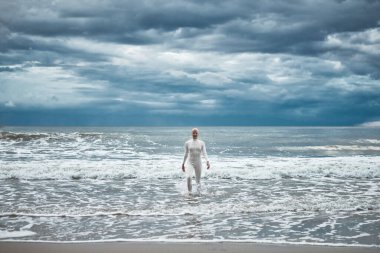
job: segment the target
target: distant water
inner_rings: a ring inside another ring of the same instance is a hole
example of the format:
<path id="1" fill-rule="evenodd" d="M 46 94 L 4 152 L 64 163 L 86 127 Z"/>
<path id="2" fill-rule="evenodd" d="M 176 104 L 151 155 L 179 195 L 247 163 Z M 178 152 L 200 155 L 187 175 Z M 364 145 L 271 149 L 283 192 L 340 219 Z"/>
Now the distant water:
<path id="1" fill-rule="evenodd" d="M 286 127 L 201 127 L 200 138 L 205 141 L 212 167 L 210 171 L 203 170 L 201 194 L 190 196 L 186 194 L 185 178 L 180 168 L 183 157 L 183 144 L 190 136 L 190 128 L 159 127 L 143 128 L 0 128 L 0 241 L 57 241 L 61 242 L 145 240 L 156 241 L 239 241 L 308 244 L 380 246 L 380 128 Z"/>

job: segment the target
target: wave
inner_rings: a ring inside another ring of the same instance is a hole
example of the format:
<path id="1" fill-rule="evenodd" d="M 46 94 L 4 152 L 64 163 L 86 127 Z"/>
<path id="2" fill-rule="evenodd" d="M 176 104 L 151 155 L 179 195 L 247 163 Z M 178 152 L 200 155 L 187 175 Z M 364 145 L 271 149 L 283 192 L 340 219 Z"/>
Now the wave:
<path id="1" fill-rule="evenodd" d="M 35 232 L 31 231 L 24 230 L 18 231 L 1 231 L 0 229 L 0 239 L 5 238 L 23 237 L 32 236 L 36 234 Z"/>
<path id="2" fill-rule="evenodd" d="M 265 207 L 265 210 L 261 208 L 257 208 L 250 210 L 234 210 L 214 211 L 210 212 L 209 209 L 207 212 L 197 211 L 192 211 L 170 212 L 154 212 L 150 211 L 132 212 L 117 211 L 113 212 L 100 212 L 84 214 L 60 213 L 21 213 L 23 212 L 0 213 L 0 217 L 9 217 L 13 218 L 20 217 L 33 217 L 38 218 L 42 217 L 49 218 L 47 217 L 74 218 L 101 217 L 110 216 L 117 216 L 140 217 L 148 217 L 181 216 L 186 216 L 210 214 L 216 215 L 221 214 L 250 214 L 271 213 L 286 212 L 290 213 L 311 212 L 317 212 L 321 211 L 319 207 L 305 208 L 299 209 L 286 207 L 282 208 L 269 208 Z M 340 209 L 333 211 L 343 211 L 352 213 L 353 212 L 358 212 L 358 213 L 370 211 L 380 211 L 375 209 L 372 207 L 368 207 L 364 208 Z"/>
<path id="3" fill-rule="evenodd" d="M 38 133 L 34 134 L 28 133 L 21 133 L 5 132 L 1 132 L 0 135 L 0 140 L 4 140 L 19 141 L 28 141 L 38 139 L 45 138 L 49 136 L 48 134 Z"/>
<path id="4" fill-rule="evenodd" d="M 89 138 L 100 137 L 104 134 L 100 133 L 92 133 L 94 132 L 88 133 L 75 132 L 69 133 L 38 133 L 40 132 L 34 133 L 21 133 L 2 131 L 4 132 L 0 132 L 0 140 L 23 142 L 31 141 L 40 139 L 55 140 L 78 140 L 78 138 Z"/>
<path id="5" fill-rule="evenodd" d="M 54 180 L 58 179 L 73 180 L 93 179 L 102 180 L 113 179 L 113 180 L 136 179 L 142 180 L 147 179 L 175 179 L 184 177 L 180 165 L 183 157 L 179 156 L 146 155 L 126 160 L 111 159 L 98 161 L 90 160 L 63 159 L 34 161 L 0 161 L 0 179 L 27 180 Z M 212 179 L 250 180 L 259 179 L 300 178 L 328 177 L 335 178 L 380 178 L 380 156 L 364 157 L 366 156 L 304 158 L 305 157 L 285 157 L 281 158 L 277 157 L 256 158 L 248 157 L 217 157 L 210 156 L 212 166 L 210 170 L 204 170 L 204 177 Z"/>
<path id="6" fill-rule="evenodd" d="M 380 144 L 380 139 L 360 139 L 355 142 L 360 143 L 362 143 L 367 144 L 365 143 L 374 144 Z"/>
<path id="7" fill-rule="evenodd" d="M 258 215 L 274 213 L 287 213 L 293 215 L 297 213 L 317 213 L 321 212 L 338 213 L 344 212 L 355 213 L 361 213 L 380 212 L 380 204 L 361 199 L 342 197 L 338 197 L 332 201 L 327 197 L 322 196 L 318 196 L 313 199 L 308 197 L 302 198 L 285 198 L 282 200 L 275 200 L 270 204 L 258 201 L 257 202 L 249 201 L 237 203 L 234 199 L 227 199 L 221 203 L 206 203 L 196 206 L 179 206 L 168 208 L 163 208 L 159 205 L 150 206 L 149 209 L 119 208 L 103 208 L 101 209 L 92 207 L 74 208 L 63 208 L 42 210 L 38 208 L 32 208 L 28 211 L 6 211 L 0 212 L 0 217 L 9 217 L 13 218 L 20 217 L 32 217 L 36 218 L 45 217 L 76 218 L 121 216 L 136 217 L 155 217 L 205 215 L 245 215 L 253 214 Z M 214 194 L 204 192 L 199 198 L 206 199 Z"/>
<path id="8" fill-rule="evenodd" d="M 282 151 L 301 151 L 305 150 L 324 151 L 380 151 L 380 146 L 371 146 L 367 145 L 363 146 L 364 145 L 326 145 L 324 146 L 308 146 L 288 147 L 279 147 L 278 149 Z M 372 142 L 367 141 L 366 143 L 369 143 L 376 144 L 378 143 L 374 141 L 376 140 L 371 140 Z"/>

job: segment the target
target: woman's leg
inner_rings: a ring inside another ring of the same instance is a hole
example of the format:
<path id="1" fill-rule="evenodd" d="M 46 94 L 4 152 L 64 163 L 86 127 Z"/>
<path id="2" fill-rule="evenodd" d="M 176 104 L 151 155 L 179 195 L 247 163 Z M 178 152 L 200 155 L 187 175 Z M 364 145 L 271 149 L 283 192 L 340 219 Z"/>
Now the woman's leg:
<path id="1" fill-rule="evenodd" d="M 192 190 L 192 177 L 191 176 L 187 176 L 187 180 L 188 192 L 190 193 Z"/>
<path id="2" fill-rule="evenodd" d="M 187 164 L 186 165 L 186 170 L 187 182 L 188 192 L 191 193 L 192 189 L 192 178 L 194 174 L 194 169 L 195 171 L 193 164 L 189 163 Z"/>
<path id="3" fill-rule="evenodd" d="M 200 185 L 201 173 L 201 165 L 196 165 L 198 166 L 194 166 L 195 175 L 196 179 L 196 183 L 199 185 Z"/>

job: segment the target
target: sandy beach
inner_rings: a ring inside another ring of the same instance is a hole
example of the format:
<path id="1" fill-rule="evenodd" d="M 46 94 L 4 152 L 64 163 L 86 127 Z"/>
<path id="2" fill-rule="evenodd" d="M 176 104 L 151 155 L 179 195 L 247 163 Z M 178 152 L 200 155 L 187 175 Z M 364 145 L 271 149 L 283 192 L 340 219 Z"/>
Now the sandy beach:
<path id="1" fill-rule="evenodd" d="M 182 243 L 148 242 L 121 242 L 99 243 L 51 243 L 7 242 L 0 242 L 0 253 L 21 253 L 26 252 L 35 253 L 54 252 L 77 253 L 90 252 L 94 253 L 101 252 L 110 252 L 114 253 L 123 252 L 137 252 L 141 253 L 146 252 L 169 253 L 173 252 L 190 253 L 228 252 L 244 253 L 248 252 L 263 253 L 272 253 L 276 252 L 291 253 L 305 252 L 312 253 L 323 253 L 325 252 L 338 253 L 379 252 L 380 248 L 370 247 L 340 247 L 318 246 L 294 245 L 272 244 L 238 243 L 232 243 L 228 242 L 220 243 Z"/>

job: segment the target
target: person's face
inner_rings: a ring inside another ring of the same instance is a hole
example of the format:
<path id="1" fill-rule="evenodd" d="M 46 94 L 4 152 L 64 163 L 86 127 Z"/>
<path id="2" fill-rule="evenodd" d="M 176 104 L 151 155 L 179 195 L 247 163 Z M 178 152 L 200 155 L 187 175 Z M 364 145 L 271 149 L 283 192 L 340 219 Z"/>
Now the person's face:
<path id="1" fill-rule="evenodd" d="M 193 130 L 192 133 L 192 135 L 193 139 L 197 139 L 198 135 L 198 131 L 197 130 Z"/>

